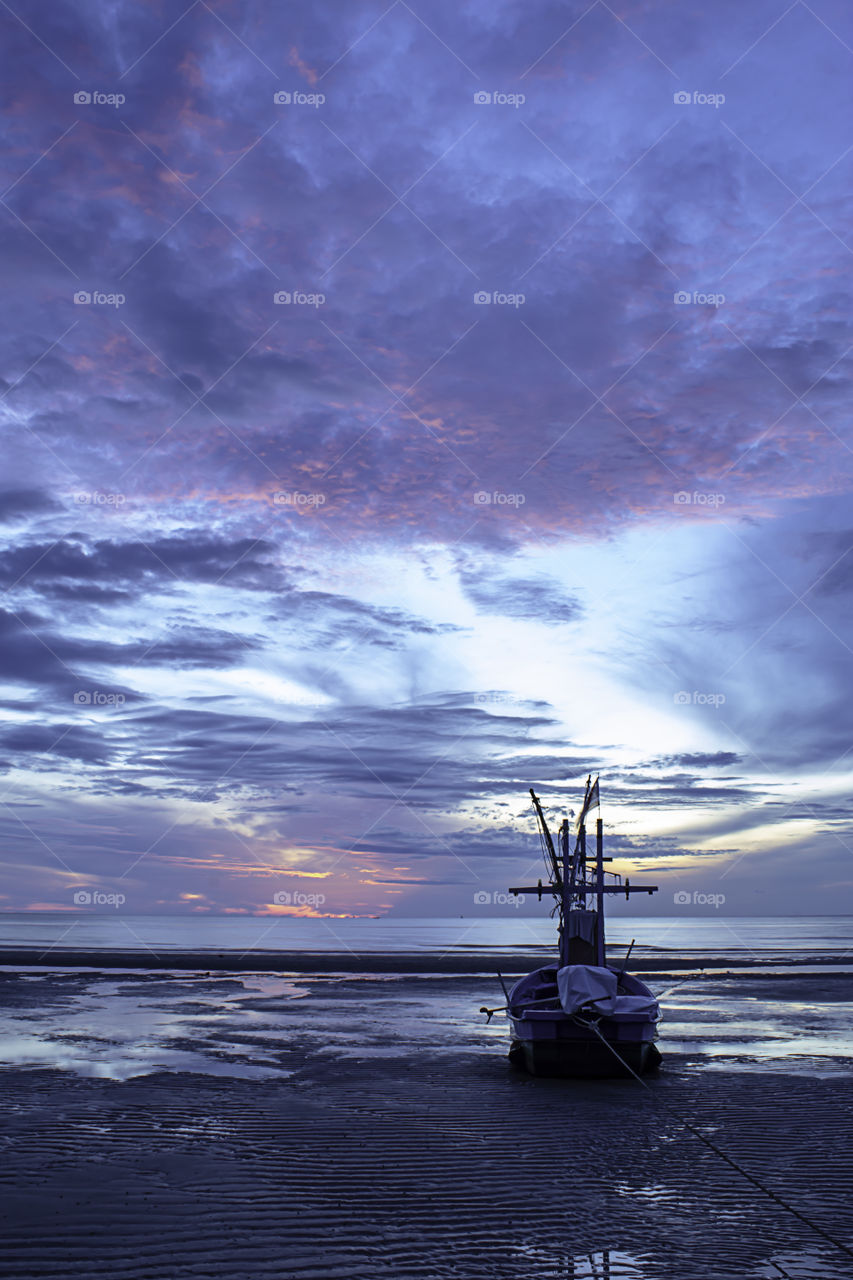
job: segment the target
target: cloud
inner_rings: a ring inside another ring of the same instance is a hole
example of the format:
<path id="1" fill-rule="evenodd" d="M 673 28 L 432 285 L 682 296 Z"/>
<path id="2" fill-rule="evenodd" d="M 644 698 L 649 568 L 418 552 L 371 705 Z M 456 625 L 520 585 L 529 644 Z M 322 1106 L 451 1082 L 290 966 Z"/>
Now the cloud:
<path id="1" fill-rule="evenodd" d="M 459 579 L 463 592 L 481 613 L 499 615 L 520 620 L 531 620 L 556 625 L 577 621 L 582 615 L 582 607 L 577 597 L 568 594 L 554 579 L 542 574 L 534 574 L 526 578 L 497 575 L 487 569 L 477 568 L 462 562 L 459 566 Z"/>
<path id="2" fill-rule="evenodd" d="M 38 489 L 8 489 L 0 492 L 0 523 L 9 523 L 56 510 L 61 505 L 47 493 Z"/>
<path id="3" fill-rule="evenodd" d="M 516 8 L 435 15 L 448 49 L 399 6 L 382 19 L 358 4 L 350 14 L 354 49 L 323 6 L 300 20 L 298 42 L 282 14 L 247 19 L 243 45 L 201 8 L 167 34 L 123 5 L 120 50 L 94 10 L 80 11 L 102 79 L 116 78 L 142 54 L 122 111 L 73 113 L 74 128 L 13 191 L 12 278 L 28 273 L 19 373 L 43 357 L 8 398 L 41 441 L 91 483 L 114 489 L 119 473 L 139 493 L 271 493 L 285 481 L 323 488 L 327 524 L 372 539 L 431 536 L 514 547 L 555 532 L 607 532 L 613 523 L 661 517 L 676 491 L 724 489 L 729 511 L 782 492 L 826 492 L 829 459 L 848 467 L 819 421 L 840 429 L 848 383 L 835 246 L 822 224 L 835 225 L 843 134 L 834 120 L 814 135 L 761 80 L 738 80 L 724 119 L 711 108 L 675 109 L 668 74 L 608 13 L 582 14 L 574 37 L 562 40 L 545 12 L 533 25 Z M 800 269 L 769 292 L 764 284 L 789 236 L 784 191 L 761 167 L 763 157 L 798 191 L 824 174 L 796 228 Z M 275 108 L 275 79 L 248 49 L 296 49 L 273 72 L 308 87 L 331 66 L 323 111 Z M 485 81 L 519 86 L 523 49 L 531 67 L 524 110 L 476 105 L 465 50 Z M 27 231 L 27 225 L 88 284 L 124 278 L 122 308 L 73 307 L 73 276 Z M 791 16 L 801 47 L 819 54 L 829 81 L 844 73 L 843 54 L 813 20 Z M 46 105 L 14 116 L 19 147 L 40 154 L 57 138 Z M 25 103 L 30 70 L 44 73 L 44 52 L 25 33 L 15 54 Z M 673 305 L 675 290 L 713 291 L 726 271 L 726 306 Z M 46 19 L 44 40 L 77 64 L 82 49 L 60 22 Z M 727 43 L 705 30 L 698 67 L 716 81 Z M 523 492 L 524 507 L 475 509 L 472 497 L 478 490 Z M 275 306 L 276 289 L 323 292 L 321 307 Z M 668 21 L 644 15 L 643 37 L 652 49 L 673 43 Z M 519 306 L 474 305 L 479 290 L 525 296 Z M 428 93 L 400 97 L 396 78 L 403 63 Z M 778 154 L 777 118 L 785 118 L 786 168 Z M 74 331 L 48 353 L 68 319 Z M 559 95 L 572 84 L 571 110 Z"/>
<path id="4" fill-rule="evenodd" d="M 114 592 L 114 598 L 124 598 L 154 586 L 168 589 L 178 583 L 207 583 L 249 590 L 272 590 L 283 585 L 287 574 L 270 559 L 274 544 L 258 539 L 241 538 L 230 542 L 193 532 L 186 535 L 146 540 L 98 540 L 90 544 L 82 535 L 46 542 L 14 546 L 0 551 L 0 583 L 7 587 L 23 584 L 46 593 L 72 594 L 84 586 L 93 591 L 92 599 L 103 598 L 99 593 Z"/>
<path id="5" fill-rule="evenodd" d="M 653 768 L 680 767 L 692 770 L 709 769 L 722 769 L 740 763 L 742 758 L 738 753 L 729 751 L 718 751 L 714 752 L 693 752 L 661 757 L 648 762 L 648 766 Z"/>
<path id="6" fill-rule="evenodd" d="M 706 14 L 640 4 L 627 26 L 604 6 L 433 5 L 429 28 L 403 4 L 380 15 L 370 5 L 191 9 L 171 27 L 156 7 L 82 2 L 73 12 L 48 6 L 29 27 L 9 18 L 5 51 L 7 235 L 0 255 L 9 298 L 0 422 L 8 487 L 0 496 L 5 758 L 16 783 L 64 850 L 65 798 L 99 796 L 108 833 L 82 823 L 79 844 L 113 852 L 130 813 L 153 842 L 159 826 L 145 806 L 193 805 L 213 851 L 229 823 L 270 850 L 297 838 L 331 860 L 344 841 L 415 859 L 430 881 L 447 873 L 428 859 L 522 848 L 510 812 L 532 782 L 556 803 L 596 764 L 608 770 L 615 801 L 688 819 L 692 807 L 735 822 L 810 771 L 843 770 L 848 747 L 851 451 L 845 446 L 851 374 L 844 238 L 850 81 L 845 44 L 803 5 L 787 10 L 756 45 L 753 15 L 730 0 Z M 673 102 L 673 85 L 712 90 L 725 81 L 726 109 Z M 74 103 L 74 86 L 125 93 L 122 107 Z M 322 91 L 322 108 L 273 102 L 275 88 Z M 498 619 L 522 621 L 531 662 L 521 663 Z M 54 761 L 56 792 L 44 796 L 23 773 Z M 73 707 L 78 690 L 122 694 L 122 705 Z M 819 820 L 846 821 L 834 797 Z"/>
<path id="7" fill-rule="evenodd" d="M 292 589 L 278 596 L 274 620 L 284 620 L 300 632 L 300 643 L 308 647 L 338 643 L 367 644 L 389 649 L 400 648 L 406 636 L 438 636 L 452 634 L 463 630 L 453 623 L 433 622 L 413 616 L 400 609 L 377 606 L 342 595 L 321 591 Z"/>
<path id="8" fill-rule="evenodd" d="M 0 609 L 0 636 L 4 640 L 0 658 L 0 675 L 8 681 L 65 690 L 70 698 L 84 680 L 98 680 L 92 673 L 102 669 L 131 667 L 147 662 L 149 666 L 167 666 L 180 669 L 227 667 L 242 659 L 255 647 L 252 641 L 213 628 L 185 627 L 160 636 L 156 635 L 118 643 L 90 636 L 72 637 L 54 631 L 45 619 L 30 613 L 16 614 Z M 111 692 L 133 693 L 123 685 Z"/>

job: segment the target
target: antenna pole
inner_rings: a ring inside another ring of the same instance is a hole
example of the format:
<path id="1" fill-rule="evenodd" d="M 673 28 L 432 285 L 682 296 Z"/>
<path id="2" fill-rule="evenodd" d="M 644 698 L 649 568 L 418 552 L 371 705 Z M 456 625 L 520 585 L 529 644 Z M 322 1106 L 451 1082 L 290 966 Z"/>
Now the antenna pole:
<path id="1" fill-rule="evenodd" d="M 596 964 L 600 967 L 605 967 L 604 907 L 603 835 L 603 820 L 599 817 L 596 824 L 596 906 L 597 913 L 596 926 Z"/>

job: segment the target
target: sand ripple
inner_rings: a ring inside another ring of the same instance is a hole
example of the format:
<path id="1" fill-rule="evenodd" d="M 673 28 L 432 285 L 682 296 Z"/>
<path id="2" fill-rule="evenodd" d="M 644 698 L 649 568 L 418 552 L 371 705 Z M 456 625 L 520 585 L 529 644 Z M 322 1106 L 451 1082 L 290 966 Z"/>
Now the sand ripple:
<path id="1" fill-rule="evenodd" d="M 375 1062 L 311 1060 L 292 1078 L 259 1081 L 167 1073 L 124 1081 L 81 1079 L 54 1070 L 0 1072 L 6 1148 L 0 1176 L 7 1273 L 19 1280 L 109 1276 L 129 1280 L 205 1278 L 300 1280 L 479 1280 L 607 1277 L 611 1280 L 757 1280 L 784 1275 L 799 1280 L 849 1280 L 853 1265 L 738 1177 L 631 1082 L 534 1081 L 478 1054 L 451 1057 Z M 821 1224 L 853 1244 L 847 1189 L 853 1182 L 851 1077 L 829 1080 L 761 1073 L 695 1075 L 676 1065 L 652 1087 L 731 1154 Z"/>

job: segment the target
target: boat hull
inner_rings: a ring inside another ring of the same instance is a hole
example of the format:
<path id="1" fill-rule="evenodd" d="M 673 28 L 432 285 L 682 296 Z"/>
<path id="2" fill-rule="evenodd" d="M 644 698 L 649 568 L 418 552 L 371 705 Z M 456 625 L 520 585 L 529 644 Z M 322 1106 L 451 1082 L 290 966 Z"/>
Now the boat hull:
<path id="1" fill-rule="evenodd" d="M 642 1075 L 654 1070 L 661 1064 L 662 1057 L 653 1041 L 614 1044 L 612 1049 L 601 1041 L 525 1040 L 514 1039 L 509 1052 L 509 1059 L 513 1065 L 535 1076 L 566 1078 L 629 1078 L 633 1074 Z"/>
<path id="2" fill-rule="evenodd" d="M 657 1038 L 658 1007 L 648 987 L 639 979 L 622 971 L 610 970 L 618 979 L 618 992 L 634 998 L 620 1001 L 622 1007 L 609 1015 L 596 1014 L 591 1006 L 586 1011 L 570 1014 L 564 1012 L 558 999 L 548 999 L 555 990 L 556 968 L 549 967 L 534 972 L 517 983 L 510 995 L 509 1015 L 514 1037 L 509 1057 L 513 1064 L 537 1076 L 586 1078 L 641 1075 L 657 1068 L 662 1059 L 654 1042 Z"/>

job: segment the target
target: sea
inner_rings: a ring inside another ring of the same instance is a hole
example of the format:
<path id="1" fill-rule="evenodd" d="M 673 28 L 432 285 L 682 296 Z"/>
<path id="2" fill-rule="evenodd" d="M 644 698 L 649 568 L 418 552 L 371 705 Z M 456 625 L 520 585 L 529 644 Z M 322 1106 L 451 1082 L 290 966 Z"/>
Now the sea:
<path id="1" fill-rule="evenodd" d="M 556 924 L 546 916 L 407 918 L 388 916 L 380 918 L 299 917 L 293 916 L 136 915 L 100 910 L 73 912 L 0 912 L 0 947 L 76 948 L 114 950 L 149 948 L 159 953 L 170 950 L 235 952 L 266 951 L 368 955 L 400 953 L 449 956 L 517 952 L 520 957 L 554 949 Z M 633 918 L 613 916 L 608 919 L 608 953 L 614 958 L 634 940 L 634 957 L 678 955 L 764 959 L 789 956 L 801 960 L 809 954 L 853 958 L 853 916 L 760 917 L 715 916 Z"/>

